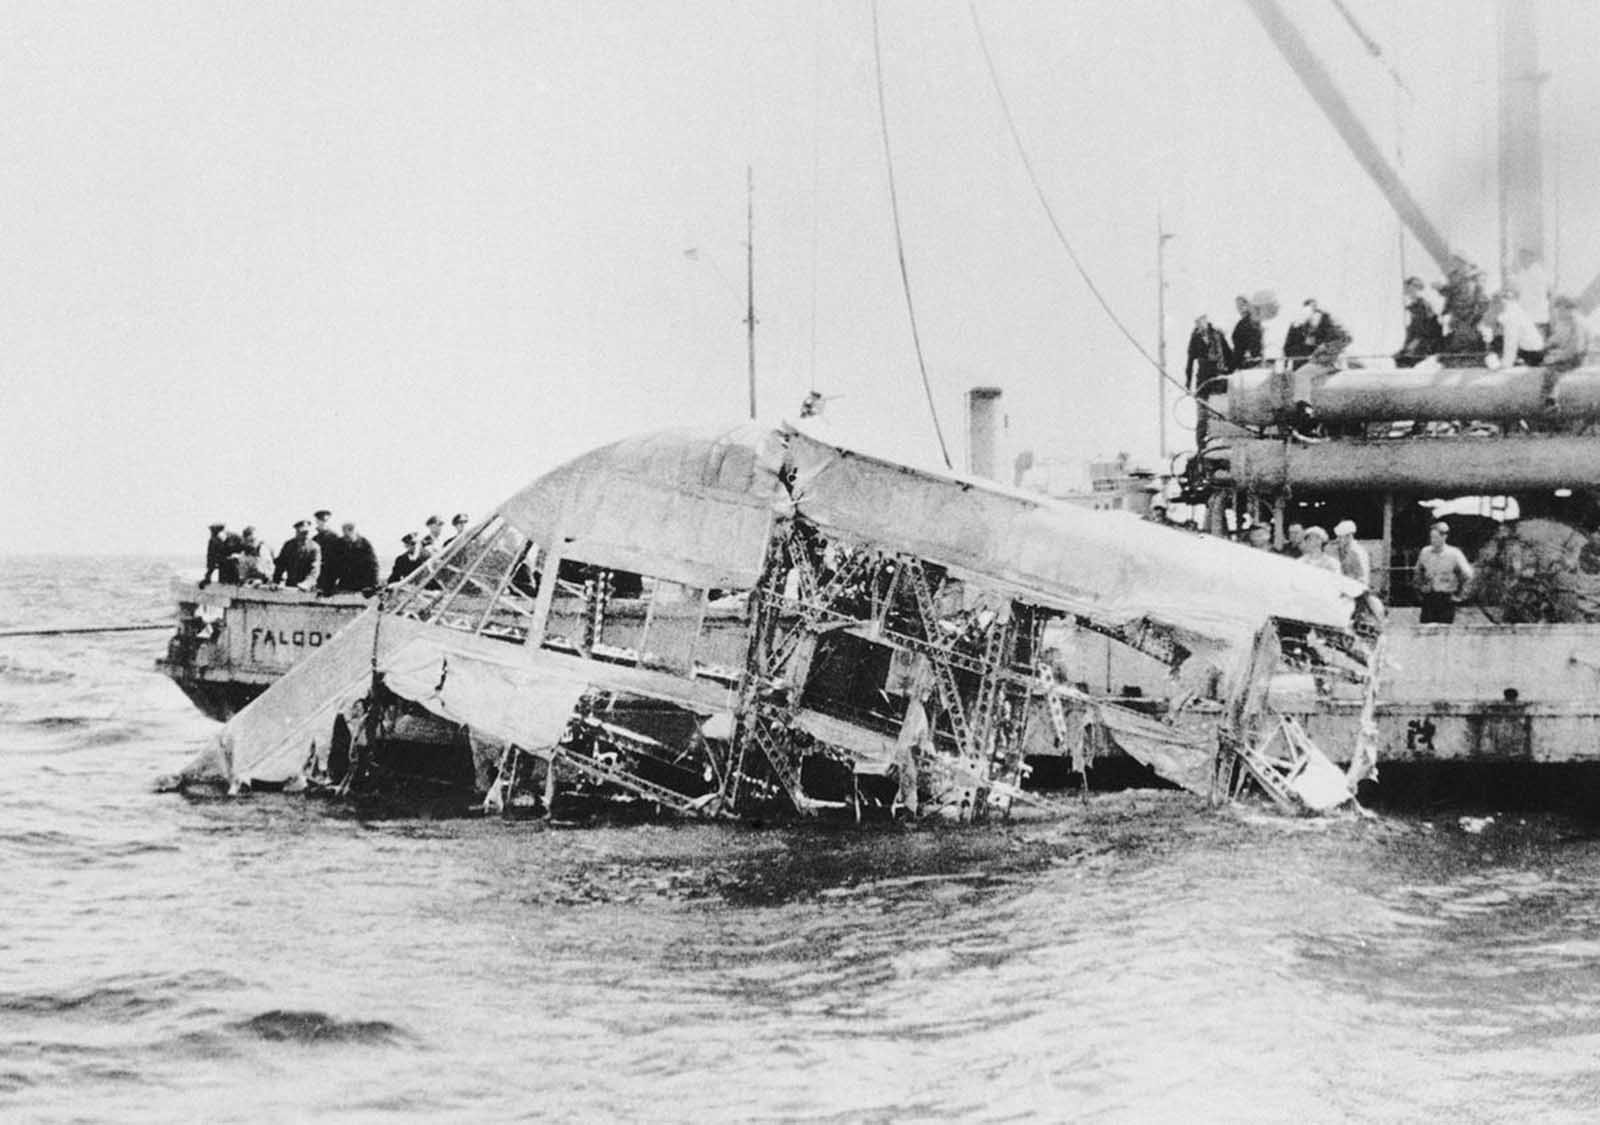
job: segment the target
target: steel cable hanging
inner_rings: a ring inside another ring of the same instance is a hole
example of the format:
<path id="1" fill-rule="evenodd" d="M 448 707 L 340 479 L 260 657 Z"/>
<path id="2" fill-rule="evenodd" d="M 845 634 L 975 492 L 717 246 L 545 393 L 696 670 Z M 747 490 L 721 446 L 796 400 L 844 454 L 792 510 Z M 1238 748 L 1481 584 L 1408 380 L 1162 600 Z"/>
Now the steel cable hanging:
<path id="1" fill-rule="evenodd" d="M 1046 196 L 1021 137 L 999 79 L 974 1 L 968 0 L 968 7 L 991 82 L 1011 136 L 1031 185 L 1054 233 L 1082 281 L 1110 320 L 1143 359 L 1165 379 L 1187 395 L 1189 391 L 1185 384 L 1174 378 L 1158 360 L 1152 356 L 1117 314 L 1083 264 L 1059 222 Z M 1224 416 L 1196 397 L 1197 407 L 1219 418 Z"/>
<path id="2" fill-rule="evenodd" d="M 871 7 L 876 84 L 880 115 L 880 125 L 885 154 L 890 198 L 899 267 L 908 311 L 913 342 L 924 391 L 945 467 L 953 468 L 939 420 L 924 359 L 908 275 L 894 173 L 894 168 L 886 112 L 877 0 L 873 0 Z"/>

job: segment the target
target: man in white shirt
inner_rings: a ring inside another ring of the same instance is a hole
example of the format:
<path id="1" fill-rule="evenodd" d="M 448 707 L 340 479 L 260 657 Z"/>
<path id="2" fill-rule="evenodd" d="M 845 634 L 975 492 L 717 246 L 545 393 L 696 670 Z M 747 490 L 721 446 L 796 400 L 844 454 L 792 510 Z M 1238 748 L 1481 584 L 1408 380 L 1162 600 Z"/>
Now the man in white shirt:
<path id="1" fill-rule="evenodd" d="M 1533 322 L 1540 327 L 1548 326 L 1550 319 L 1549 285 L 1543 265 L 1533 251 L 1525 248 L 1519 252 L 1511 281 L 1524 308 Z"/>
<path id="2" fill-rule="evenodd" d="M 1353 521 L 1346 519 L 1336 524 L 1334 529 L 1335 539 L 1333 553 L 1338 560 L 1340 572 L 1369 589 L 1371 584 L 1370 560 L 1365 548 L 1355 539 L 1357 528 Z"/>
<path id="3" fill-rule="evenodd" d="M 1420 552 L 1415 569 L 1415 580 L 1421 603 L 1420 624 L 1453 623 L 1456 602 L 1473 578 L 1473 569 L 1462 552 L 1447 543 L 1449 528 L 1445 521 L 1437 521 L 1430 527 L 1430 545 Z"/>
<path id="4" fill-rule="evenodd" d="M 1502 343 L 1501 366 L 1508 367 L 1515 365 L 1540 366 L 1544 360 L 1545 339 L 1535 320 L 1522 306 L 1516 289 L 1506 288 L 1496 296 L 1494 313 Z"/>

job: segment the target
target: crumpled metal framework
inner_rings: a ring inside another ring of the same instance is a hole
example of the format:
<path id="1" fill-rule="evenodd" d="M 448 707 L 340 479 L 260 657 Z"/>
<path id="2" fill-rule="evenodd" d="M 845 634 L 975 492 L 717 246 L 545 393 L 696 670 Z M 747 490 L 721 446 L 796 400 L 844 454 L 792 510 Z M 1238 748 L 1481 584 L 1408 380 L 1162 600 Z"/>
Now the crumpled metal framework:
<path id="1" fill-rule="evenodd" d="M 846 449 L 787 426 L 643 435 L 578 459 L 533 483 L 400 586 L 358 624 L 242 712 L 223 734 L 235 781 L 287 770 L 321 778 L 329 760 L 328 718 L 341 714 L 356 779 L 380 760 L 379 723 L 350 721 L 376 700 L 426 713 L 466 733 L 487 777 L 490 808 L 525 802 L 542 781 L 546 806 L 558 789 L 624 797 L 682 815 L 928 814 L 979 820 L 1024 798 L 1025 750 L 1044 734 L 1085 770 L 1098 750 L 1118 746 L 1188 787 L 1226 796 L 1239 772 L 1274 729 L 1265 688 L 1285 668 L 1310 672 L 1322 683 L 1372 681 L 1374 630 L 1352 583 L 1272 556 L 965 478 L 911 468 Z M 1105 637 L 1154 659 L 1172 672 L 1173 693 L 1158 709 L 1094 698 L 1052 672 L 1053 653 L 1089 637 Z M 1267 793 L 1294 801 L 1294 785 L 1261 778 Z"/>

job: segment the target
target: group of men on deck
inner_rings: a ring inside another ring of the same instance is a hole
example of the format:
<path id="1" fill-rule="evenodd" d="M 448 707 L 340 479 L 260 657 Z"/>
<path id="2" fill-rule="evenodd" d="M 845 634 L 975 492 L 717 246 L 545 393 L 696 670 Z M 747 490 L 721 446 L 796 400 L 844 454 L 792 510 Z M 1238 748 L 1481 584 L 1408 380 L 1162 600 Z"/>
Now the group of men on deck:
<path id="1" fill-rule="evenodd" d="M 1594 331 L 1582 315 L 1577 301 L 1567 295 L 1550 296 L 1532 258 L 1524 253 L 1518 276 L 1523 279 L 1490 296 L 1485 288 L 1483 271 L 1458 255 L 1454 257 L 1445 281 L 1432 286 L 1442 300 L 1442 307 L 1436 308 L 1421 277 L 1407 277 L 1404 287 L 1407 318 L 1406 340 L 1394 357 L 1397 367 L 1412 367 L 1433 356 L 1445 367 L 1471 367 L 1494 363 L 1506 368 L 1515 365 L 1543 367 L 1549 377 L 1585 364 L 1596 341 Z"/>
<path id="2" fill-rule="evenodd" d="M 1430 525 L 1429 545 L 1420 551 L 1412 573 L 1413 586 L 1420 598 L 1419 624 L 1453 623 L 1457 606 L 1473 581 L 1474 569 L 1460 549 L 1448 543 L 1449 524 L 1440 519 Z M 1346 518 L 1335 525 L 1333 542 L 1324 528 L 1292 522 L 1285 529 L 1285 544 L 1275 552 L 1333 573 L 1340 573 L 1372 591 L 1371 561 L 1364 546 L 1356 538 L 1357 524 Z M 1272 527 L 1259 522 L 1247 530 L 1248 545 L 1272 552 Z"/>
<path id="3" fill-rule="evenodd" d="M 224 523 L 211 523 L 202 588 L 214 580 L 227 585 L 257 585 L 313 591 L 323 595 L 350 592 L 372 595 L 382 583 L 377 555 L 370 541 L 360 534 L 355 523 L 347 520 L 335 531 L 332 511 L 324 509 L 294 523 L 294 536 L 285 541 L 274 556 L 259 538 L 253 525 L 234 535 Z M 394 560 L 387 582 L 395 583 L 422 566 L 466 528 L 468 517 L 463 513 L 455 515 L 453 533 L 447 535 L 440 516 L 429 516 L 426 533 L 420 536 L 408 533 L 401 538 L 406 550 Z"/>
<path id="4" fill-rule="evenodd" d="M 1265 307 L 1240 294 L 1235 301 L 1238 317 L 1230 339 L 1203 314 L 1197 317 L 1189 341 L 1185 371 L 1186 389 L 1202 400 L 1226 391 L 1226 374 L 1262 365 L 1265 360 L 1263 320 L 1275 314 L 1275 306 Z M 1311 362 L 1332 365 L 1352 339 L 1337 319 L 1323 309 L 1315 298 L 1305 299 L 1300 316 L 1288 327 L 1283 344 L 1283 356 L 1292 369 Z"/>
<path id="5" fill-rule="evenodd" d="M 1453 256 L 1445 280 L 1430 286 L 1417 276 L 1407 277 L 1403 287 L 1407 335 L 1393 359 L 1397 367 L 1410 368 L 1432 358 L 1444 367 L 1535 366 L 1545 369 L 1547 397 L 1557 375 L 1589 362 L 1591 350 L 1600 361 L 1600 337 L 1571 296 L 1550 296 L 1537 262 L 1526 252 L 1522 253 L 1510 283 L 1491 296 L 1482 270 L 1461 255 Z M 1184 378 L 1189 392 L 1202 399 L 1226 392 L 1226 374 L 1264 364 L 1263 321 L 1276 314 L 1276 304 L 1265 292 L 1254 300 L 1240 295 L 1235 301 L 1239 316 L 1230 338 L 1205 315 L 1197 316 L 1189 342 Z M 1310 363 L 1333 367 L 1353 339 L 1343 326 L 1311 297 L 1284 336 L 1282 355 L 1291 369 Z"/>

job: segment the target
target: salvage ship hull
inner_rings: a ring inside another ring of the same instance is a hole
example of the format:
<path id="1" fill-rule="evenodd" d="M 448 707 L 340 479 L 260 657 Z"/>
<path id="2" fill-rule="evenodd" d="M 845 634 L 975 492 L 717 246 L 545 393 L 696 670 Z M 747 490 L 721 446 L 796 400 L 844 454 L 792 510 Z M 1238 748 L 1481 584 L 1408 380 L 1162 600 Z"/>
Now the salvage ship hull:
<path id="1" fill-rule="evenodd" d="M 216 584 L 203 586 L 178 579 L 172 587 L 177 606 L 177 626 L 164 657 L 156 661 L 157 669 L 169 677 L 205 715 L 224 723 L 260 695 L 293 666 L 328 643 L 366 608 L 368 600 L 357 594 L 322 596 L 302 591 Z"/>
<path id="2" fill-rule="evenodd" d="M 1582 368 L 1556 377 L 1537 368 L 1331 369 L 1310 365 L 1297 370 L 1250 369 L 1230 375 L 1227 395 L 1209 400 L 1214 412 L 1188 482 L 1188 499 L 1207 505 L 1209 530 L 1219 534 L 1245 522 L 1271 522 L 1280 541 L 1288 523 L 1327 526 L 1350 518 L 1371 561 L 1373 590 L 1389 605 L 1381 691 L 1375 715 L 1385 763 L 1523 771 L 1600 764 L 1600 551 L 1586 532 L 1600 514 L 1600 368 Z M 1474 560 L 1478 573 L 1450 624 L 1420 624 L 1412 573 L 1437 509 L 1451 526 L 1450 542 Z M 1358 722 L 1349 705 L 1311 694 L 1297 708 L 1306 730 L 1335 743 Z M 1550 769 L 1559 786 L 1569 775 Z"/>

